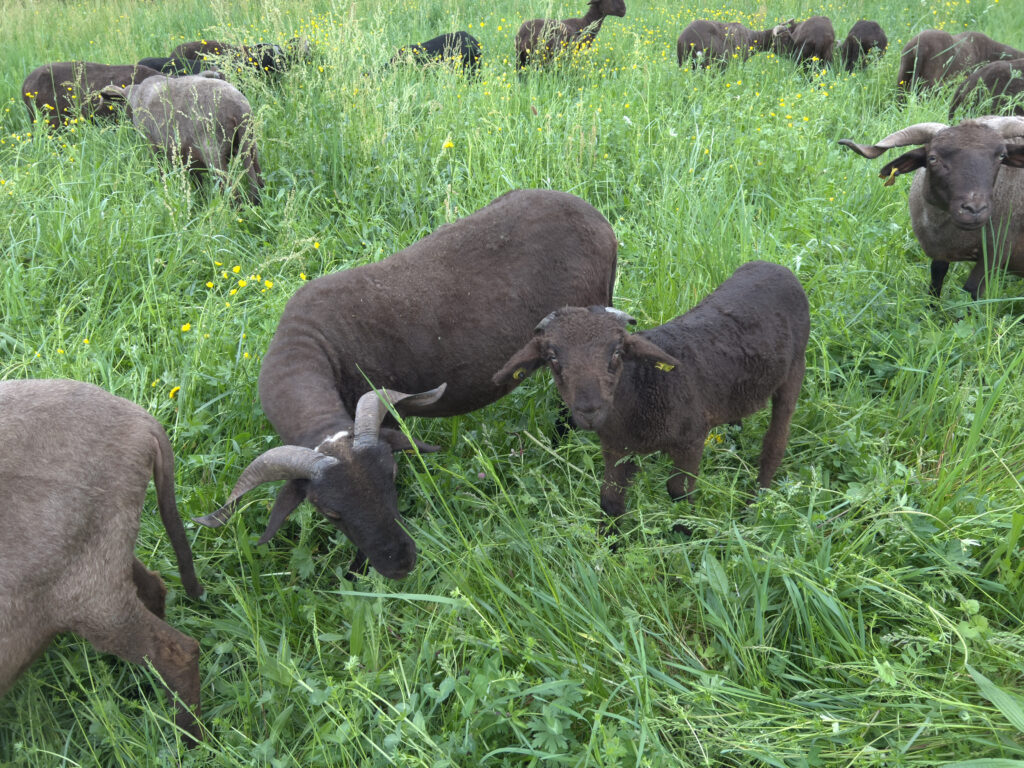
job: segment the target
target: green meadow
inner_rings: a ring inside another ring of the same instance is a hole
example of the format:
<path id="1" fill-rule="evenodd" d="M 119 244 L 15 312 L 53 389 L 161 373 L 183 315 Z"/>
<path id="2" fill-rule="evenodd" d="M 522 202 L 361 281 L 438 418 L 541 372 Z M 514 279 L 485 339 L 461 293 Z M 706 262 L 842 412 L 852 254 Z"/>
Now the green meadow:
<path id="1" fill-rule="evenodd" d="M 98 653 L 73 635 L 59 636 L 0 702 L 1 766 L 699 766 L 956 766 L 1024 767 L 1024 369 L 1023 281 L 997 278 L 979 303 L 960 290 L 968 268 L 954 264 L 938 305 L 927 300 L 928 265 L 909 227 L 906 177 L 886 188 L 876 174 L 887 159 L 868 161 L 836 145 L 841 137 L 869 144 L 911 123 L 946 120 L 951 87 L 894 104 L 898 51 L 922 28 L 977 29 L 1024 48 L 1024 4 L 1016 0 L 853 0 L 849 3 L 627 0 L 627 17 L 607 19 L 593 47 L 559 66 L 517 77 L 513 64 L 513 35 L 524 18 L 582 16 L 584 2 L 483 2 L 0 0 L 0 378 L 64 377 L 90 381 L 148 408 L 166 427 L 176 451 L 178 500 L 206 592 L 199 602 L 186 598 L 150 492 L 137 551 L 169 584 L 168 622 L 201 643 L 203 744 L 186 750 L 155 672 Z M 807 289 L 813 318 L 807 372 L 786 456 L 772 487 L 749 502 L 768 410 L 711 434 L 692 504 L 673 504 L 665 492 L 668 458 L 644 456 L 616 545 L 599 534 L 600 451 L 594 434 L 579 431 L 554 441 L 558 394 L 544 371 L 501 401 L 463 418 L 407 421 L 410 431 L 444 451 L 399 459 L 399 503 L 421 556 L 408 579 L 343 578 L 355 548 L 307 503 L 268 545 L 257 547 L 276 488 L 250 493 L 229 525 L 212 531 L 189 521 L 220 506 L 246 463 L 279 441 L 261 412 L 255 387 L 261 359 L 286 302 L 304 280 L 383 258 L 514 187 L 560 188 L 585 198 L 608 218 L 620 240 L 616 304 L 649 328 L 685 312 L 747 260 L 764 259 L 791 267 Z M 231 75 L 252 103 L 266 187 L 261 208 L 235 207 L 221 189 L 197 191 L 183 172 L 156 157 L 131 124 L 76 124 L 56 135 L 29 121 L 19 93 L 24 75 L 42 63 L 75 59 L 126 64 L 194 39 L 281 42 L 307 36 L 315 54 L 272 82 L 250 73 Z M 792 62 L 764 52 L 712 72 L 676 66 L 675 38 L 695 17 L 740 21 L 758 29 L 816 14 L 831 16 L 840 39 L 859 17 L 880 21 L 891 41 L 885 58 L 852 76 L 837 66 L 799 72 Z M 470 31 L 484 47 L 481 77 L 471 81 L 444 67 L 379 70 L 398 46 L 459 29 Z"/>

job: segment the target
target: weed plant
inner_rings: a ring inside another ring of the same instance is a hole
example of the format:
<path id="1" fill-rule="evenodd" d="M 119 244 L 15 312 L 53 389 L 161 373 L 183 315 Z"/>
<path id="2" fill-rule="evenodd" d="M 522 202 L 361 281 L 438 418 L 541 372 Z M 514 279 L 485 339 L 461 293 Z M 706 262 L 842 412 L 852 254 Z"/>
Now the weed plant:
<path id="1" fill-rule="evenodd" d="M 793 268 L 807 289 L 813 314 L 807 373 L 785 460 L 772 488 L 748 503 L 767 411 L 711 435 L 693 504 L 673 505 L 663 489 L 671 467 L 661 456 L 644 457 L 615 552 L 600 534 L 598 442 L 584 431 L 552 443 L 558 399 L 547 375 L 539 375 L 500 402 L 463 418 L 409 421 L 417 437 L 444 445 L 444 453 L 400 460 L 399 497 L 422 558 L 406 581 L 342 578 L 354 547 L 306 505 L 269 545 L 256 548 L 274 491 L 254 492 L 228 526 L 214 531 L 188 523 L 205 597 L 182 601 L 173 559 L 149 500 L 138 553 L 170 583 L 169 622 L 201 642 L 204 744 L 185 751 L 154 673 L 97 653 L 72 635 L 59 637 L 0 703 L 0 765 L 17 766 L 758 766 L 1024 766 L 1024 538 L 1024 350 L 1020 279 L 997 279 L 977 304 L 957 289 L 966 271 L 954 265 L 937 308 L 927 299 L 928 265 L 908 226 L 907 179 L 883 188 L 874 163 L 839 149 L 838 138 L 872 142 L 913 122 L 945 120 L 950 87 L 894 104 L 895 75 L 901 46 L 922 28 L 975 29 L 1024 47 L 1024 5 L 1014 0 L 676 3 L 630 0 L 626 18 L 608 18 L 593 48 L 559 67 L 517 75 L 512 62 L 514 32 L 524 18 L 581 15 L 584 2 L 262 2 L 1 0 L 0 5 L 0 376 L 89 380 L 148 408 L 167 427 L 176 450 L 179 504 L 185 519 L 216 509 L 249 459 L 278 442 L 259 407 L 255 386 L 261 358 L 287 299 L 306 279 L 383 258 L 514 187 L 551 187 L 580 195 L 605 213 L 621 241 L 616 303 L 648 328 L 686 311 L 748 259 L 767 259 Z M 161 54 L 188 39 L 280 42 L 299 34 L 311 39 L 316 55 L 271 82 L 250 73 L 234 76 L 253 104 L 266 187 L 262 208 L 234 208 L 220 189 L 203 192 L 154 155 L 130 124 L 78 124 L 52 135 L 29 121 L 18 94 L 23 77 L 39 63 L 75 59 L 121 63 Z M 860 17 L 880 20 L 891 42 L 884 60 L 855 74 L 824 66 L 807 75 L 769 53 L 710 72 L 677 67 L 674 40 L 693 18 L 736 20 L 757 28 L 822 12 L 832 17 L 840 37 Z M 465 28 L 483 44 L 483 73 L 470 81 L 445 68 L 378 70 L 396 47 Z"/>

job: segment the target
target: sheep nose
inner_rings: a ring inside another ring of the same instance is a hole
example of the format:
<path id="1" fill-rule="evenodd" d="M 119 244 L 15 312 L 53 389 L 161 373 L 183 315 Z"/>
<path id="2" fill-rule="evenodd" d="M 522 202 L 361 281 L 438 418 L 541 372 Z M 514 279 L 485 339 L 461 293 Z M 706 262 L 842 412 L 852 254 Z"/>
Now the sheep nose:
<path id="1" fill-rule="evenodd" d="M 961 203 L 961 210 L 966 213 L 975 216 L 979 216 L 988 210 L 988 202 L 977 200 L 968 200 Z"/>

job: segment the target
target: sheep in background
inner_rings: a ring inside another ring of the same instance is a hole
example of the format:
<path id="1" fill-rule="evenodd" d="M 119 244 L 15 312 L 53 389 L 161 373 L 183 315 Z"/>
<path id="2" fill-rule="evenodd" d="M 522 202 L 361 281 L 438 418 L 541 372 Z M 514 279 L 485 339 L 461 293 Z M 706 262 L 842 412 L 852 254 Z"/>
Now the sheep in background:
<path id="1" fill-rule="evenodd" d="M 480 65 L 481 51 L 479 42 L 467 32 L 462 30 L 437 36 L 421 43 L 402 46 L 385 67 L 411 60 L 419 64 L 427 64 L 440 61 L 460 62 L 463 71 L 472 75 L 478 74 Z"/>
<path id="2" fill-rule="evenodd" d="M 826 65 L 831 64 L 835 39 L 835 33 L 830 18 L 823 16 L 815 16 L 793 25 L 776 27 L 774 42 L 775 49 L 781 54 L 788 55 L 800 64 L 806 66 L 816 62 Z"/>
<path id="3" fill-rule="evenodd" d="M 148 67 L 166 75 L 187 75 L 196 74 L 211 69 L 210 62 L 199 59 L 180 59 L 168 57 L 151 57 L 140 60 L 136 65 Z"/>
<path id="4" fill-rule="evenodd" d="M 551 369 L 556 386 L 579 427 L 597 432 L 605 464 L 600 505 L 613 523 L 625 512 L 625 495 L 638 466 L 629 456 L 663 451 L 671 457 L 676 471 L 666 484 L 672 500 L 680 500 L 692 493 L 707 435 L 714 426 L 736 421 L 759 410 L 771 399 L 771 420 L 762 445 L 758 486 L 768 487 L 781 461 L 805 370 L 805 350 L 810 328 L 808 301 L 799 281 L 788 268 L 757 260 L 743 265 L 695 308 L 663 325 L 630 335 L 625 325 L 636 322 L 623 313 L 601 307 L 566 307 L 550 314 L 537 326 L 533 338 L 492 377 L 496 385 L 513 387 L 545 364 Z"/>
<path id="5" fill-rule="evenodd" d="M 535 19 L 523 22 L 516 35 L 515 44 L 517 55 L 517 69 L 521 69 L 532 61 L 539 62 L 547 61 L 566 48 L 571 47 L 581 48 L 589 46 L 600 30 L 605 17 L 609 15 L 624 17 L 626 13 L 625 0 L 589 0 L 587 12 L 583 17 L 565 19 L 560 21 L 555 19 Z"/>
<path id="6" fill-rule="evenodd" d="M 190 546 L 175 503 L 173 453 L 165 431 L 146 410 L 90 384 L 66 380 L 9 380 L 0 385 L 0 524 L 0 696 L 10 689 L 17 677 L 44 650 L 56 634 L 69 631 L 79 634 L 100 650 L 137 664 L 151 661 L 177 705 L 176 723 L 194 740 L 199 740 L 199 643 L 163 622 L 166 589 L 158 574 L 146 568 L 133 554 L 149 478 L 153 477 L 160 515 L 175 554 L 185 592 L 194 599 L 203 592 L 194 570 Z"/>
<path id="7" fill-rule="evenodd" d="M 736 54 L 742 60 L 746 60 L 755 52 L 771 49 L 774 38 L 780 27 L 758 31 L 752 30 L 739 23 L 729 23 L 700 19 L 692 22 L 683 30 L 677 41 L 677 58 L 680 68 L 687 58 L 692 59 L 695 65 L 710 67 L 714 61 L 725 68 L 730 57 Z"/>
<path id="8" fill-rule="evenodd" d="M 1013 170 L 1000 173 L 1000 167 L 1024 168 L 1024 145 L 1015 142 L 1024 138 L 1024 118 L 988 116 L 950 126 L 940 123 L 919 123 L 895 132 L 870 147 L 843 138 L 839 143 L 872 160 L 891 148 L 905 146 L 918 146 L 885 165 L 878 176 L 891 186 L 896 176 L 916 171 L 908 199 L 912 228 L 927 257 L 931 259 L 931 294 L 938 298 L 951 261 L 976 261 L 963 287 L 975 300 L 984 294 L 986 274 L 1003 269 L 1024 277 L 1024 176 Z"/>
<path id="9" fill-rule="evenodd" d="M 917 88 L 931 88 L 964 72 L 969 72 L 986 63 L 1003 59 L 1015 59 L 1024 57 L 1024 52 L 998 42 L 979 32 L 965 32 L 954 35 L 941 30 L 930 29 L 923 31 L 911 39 L 902 49 L 897 80 L 897 101 L 902 102 L 908 92 Z"/>
<path id="10" fill-rule="evenodd" d="M 877 21 L 859 20 L 853 25 L 843 43 L 838 46 L 838 57 L 847 71 L 851 72 L 858 67 L 862 68 L 866 67 L 872 50 L 877 51 L 879 57 L 884 55 L 887 49 L 888 41 L 885 32 Z"/>
<path id="11" fill-rule="evenodd" d="M 310 54 L 309 41 L 305 38 L 291 38 L 284 46 L 266 43 L 234 45 L 212 40 L 191 41 L 178 45 L 171 53 L 171 58 L 182 60 L 200 59 L 216 65 L 218 57 L 228 57 L 235 65 L 253 68 L 265 74 L 278 74 L 290 67 L 292 63 L 308 58 Z"/>
<path id="12" fill-rule="evenodd" d="M 155 150 L 164 152 L 171 159 L 180 162 L 194 174 L 206 171 L 215 171 L 226 176 L 231 158 L 239 156 L 248 178 L 248 199 L 254 205 L 260 204 L 260 189 L 264 186 L 254 138 L 251 106 L 243 94 L 236 88 L 223 80 L 220 72 L 208 71 L 199 75 L 172 77 L 158 75 L 147 79 L 140 84 L 125 87 L 108 86 L 99 92 L 104 98 L 127 101 L 133 123 L 150 141 Z"/>
<path id="13" fill-rule="evenodd" d="M 953 97 L 949 110 L 949 120 L 953 120 L 956 111 L 967 104 L 983 103 L 989 114 L 998 114 L 1024 116 L 1024 70 L 1024 58 L 994 62 L 984 66 L 972 73 L 959 87 Z"/>
<path id="14" fill-rule="evenodd" d="M 285 444 L 261 455 L 243 472 L 225 507 L 196 521 L 214 527 L 227 521 L 239 496 L 265 482 L 284 479 L 260 542 L 267 542 L 305 497 L 359 548 L 354 568 L 368 562 L 387 578 L 402 578 L 415 567 L 416 545 L 400 525 L 394 479 L 397 468 L 391 453 L 413 447 L 407 438 L 390 424 L 381 428 L 385 399 L 403 415 L 442 417 L 471 412 L 497 400 L 515 386 L 494 384 L 490 374 L 529 338 L 535 324 L 549 312 L 567 304 L 610 303 L 617 261 L 617 241 L 609 224 L 596 209 L 575 195 L 549 190 L 515 190 L 383 260 L 310 280 L 289 300 L 262 364 L 258 387 L 263 410 Z M 384 388 L 379 398 L 371 387 Z M 438 450 L 418 443 L 420 450 Z"/>
<path id="15" fill-rule="evenodd" d="M 86 119 L 114 117 L 115 112 L 111 105 L 104 105 L 96 95 L 105 87 L 111 85 L 127 86 L 141 82 L 150 77 L 161 74 L 156 69 L 138 65 L 110 65 L 80 61 L 50 63 L 38 67 L 27 76 L 22 86 L 21 94 L 29 114 L 29 119 L 34 120 L 38 114 L 47 122 L 50 128 L 56 129 L 76 118 Z"/>

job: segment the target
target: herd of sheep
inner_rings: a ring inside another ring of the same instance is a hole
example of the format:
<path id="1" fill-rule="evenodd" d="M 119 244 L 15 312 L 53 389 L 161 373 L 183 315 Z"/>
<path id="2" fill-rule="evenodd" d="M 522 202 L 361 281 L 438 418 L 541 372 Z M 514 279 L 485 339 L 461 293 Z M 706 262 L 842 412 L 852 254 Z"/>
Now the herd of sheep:
<path id="1" fill-rule="evenodd" d="M 283 443 L 252 460 L 222 508 L 197 520 L 207 526 L 224 525 L 240 496 L 265 483 L 283 480 L 260 543 L 267 542 L 305 499 L 359 548 L 353 570 L 369 565 L 388 578 L 401 579 L 415 567 L 417 550 L 398 513 L 395 452 L 439 449 L 407 437 L 393 416 L 447 417 L 476 410 L 503 397 L 538 369 L 548 367 L 576 426 L 598 433 L 605 465 L 599 500 L 611 527 L 625 511 L 625 494 L 637 467 L 631 456 L 664 451 L 674 463 L 667 490 L 674 501 L 692 494 L 706 437 L 714 426 L 738 421 L 772 402 L 756 483 L 767 488 L 781 463 L 803 378 L 810 323 L 807 297 L 790 269 L 765 262 L 746 263 L 696 307 L 662 326 L 631 334 L 632 317 L 612 308 L 617 262 L 617 238 L 601 212 L 575 195 L 551 190 L 515 190 L 381 261 L 312 279 L 288 301 L 258 375 L 261 406 Z M 186 593 L 196 598 L 202 591 L 174 499 L 172 447 L 162 427 L 143 409 L 91 385 L 72 381 L 0 381 L 0 484 L 8 501 L 0 515 L 0 694 L 58 632 L 71 631 L 132 662 L 151 661 L 176 700 L 178 726 L 194 740 L 200 739 L 198 643 L 163 622 L 165 586 L 133 553 L 149 478 L 155 481 L 160 515 L 174 549 Z M 932 292 L 937 298 L 950 261 L 976 262 L 964 288 L 978 298 L 989 270 L 1004 269 L 1024 276 L 1024 176 L 999 173 L 1001 166 L 1024 167 L 1024 121 L 1011 95 L 1020 92 L 1024 53 L 972 32 L 954 36 L 930 29 L 911 40 L 901 53 L 898 94 L 969 73 L 949 113 L 983 87 L 1016 116 L 989 116 L 950 127 L 936 122 L 910 126 L 873 144 L 839 143 L 870 159 L 896 147 L 915 147 L 882 168 L 885 179 L 916 171 L 908 202 L 914 231 L 932 265 Z M 103 118 L 125 112 L 156 149 L 192 170 L 225 174 L 236 157 L 247 175 L 249 202 L 258 205 L 263 184 L 248 101 L 221 70 L 249 66 L 271 75 L 308 55 L 308 43 L 293 39 L 285 47 L 198 41 L 177 47 L 170 56 L 121 67 L 75 61 L 44 65 L 30 73 L 21 92 L 30 112 L 57 130 L 72 120 Z M 888 40 L 878 23 L 860 20 L 838 46 L 830 19 L 815 17 L 759 31 L 717 21 L 695 20 L 678 37 L 678 61 L 709 65 L 764 50 L 784 51 L 798 61 L 864 66 L 871 52 L 884 53 Z M 606 17 L 626 14 L 624 0 L 591 0 L 583 18 L 526 21 L 515 38 L 517 68 L 543 65 L 565 48 L 592 42 Z M 480 66 L 480 46 L 467 32 L 456 32 L 403 48 L 385 65 L 450 57 L 471 74 Z"/>

